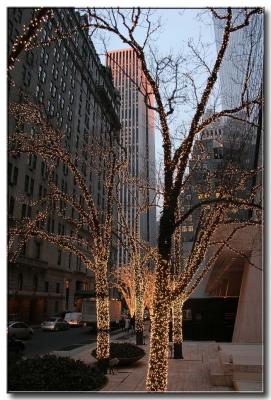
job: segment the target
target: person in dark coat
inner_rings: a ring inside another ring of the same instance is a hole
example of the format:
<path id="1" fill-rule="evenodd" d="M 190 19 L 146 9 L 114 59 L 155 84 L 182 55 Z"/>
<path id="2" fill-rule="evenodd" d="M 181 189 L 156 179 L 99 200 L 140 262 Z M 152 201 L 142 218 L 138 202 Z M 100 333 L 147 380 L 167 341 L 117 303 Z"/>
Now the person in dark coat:
<path id="1" fill-rule="evenodd" d="M 122 331 L 124 331 L 125 325 L 125 319 L 123 315 L 120 321 L 120 327 Z"/>
<path id="2" fill-rule="evenodd" d="M 135 332 L 135 315 L 133 315 L 130 320 L 131 327 L 132 333 L 133 335 Z"/>

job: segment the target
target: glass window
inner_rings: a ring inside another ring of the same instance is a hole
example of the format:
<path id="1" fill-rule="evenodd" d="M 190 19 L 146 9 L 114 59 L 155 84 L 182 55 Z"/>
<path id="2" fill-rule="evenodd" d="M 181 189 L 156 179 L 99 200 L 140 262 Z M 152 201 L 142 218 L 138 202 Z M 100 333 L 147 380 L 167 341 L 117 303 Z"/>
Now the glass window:
<path id="1" fill-rule="evenodd" d="M 13 196 L 11 196 L 9 200 L 9 207 L 8 212 L 10 217 L 11 216 L 12 218 L 14 211 L 15 200 Z"/>
<path id="2" fill-rule="evenodd" d="M 23 286 L 23 275 L 21 272 L 18 276 L 18 289 L 21 290 L 22 290 Z"/>
<path id="3" fill-rule="evenodd" d="M 58 250 L 58 255 L 57 264 L 60 265 L 61 263 L 61 250 Z"/>
<path id="4" fill-rule="evenodd" d="M 33 279 L 33 290 L 36 291 L 37 291 L 38 287 L 38 280 L 37 276 L 34 276 Z"/>

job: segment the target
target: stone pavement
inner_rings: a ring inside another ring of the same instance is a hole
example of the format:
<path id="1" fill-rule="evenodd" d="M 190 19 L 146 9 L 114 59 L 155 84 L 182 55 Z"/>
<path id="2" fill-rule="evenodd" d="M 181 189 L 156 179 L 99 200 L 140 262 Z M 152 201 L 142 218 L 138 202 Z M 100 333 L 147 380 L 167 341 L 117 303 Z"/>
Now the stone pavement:
<path id="1" fill-rule="evenodd" d="M 253 392 L 254 391 L 262 391 L 258 381 L 256 386 L 248 382 L 239 382 L 239 386 L 232 383 L 213 384 L 210 374 L 210 363 L 214 360 L 219 360 L 220 351 L 220 344 L 213 342 L 195 342 L 185 341 L 183 344 L 183 350 L 184 360 L 169 358 L 168 392 L 232 392 L 236 390 Z M 145 346 L 140 346 L 146 351 L 146 355 L 140 360 L 133 365 L 128 367 L 119 367 L 114 374 L 107 374 L 108 382 L 101 390 L 101 392 L 145 392 L 145 381 L 147 369 L 149 346 L 149 331 L 145 332 L 146 342 Z M 93 363 L 97 360 L 91 355 L 91 351 L 97 346 L 93 343 L 73 350 L 68 352 L 54 352 L 60 355 L 65 355 L 75 359 L 79 359 L 87 363 Z M 131 333 L 119 332 L 112 337 L 112 341 L 130 342 L 135 343 L 135 336 Z"/>

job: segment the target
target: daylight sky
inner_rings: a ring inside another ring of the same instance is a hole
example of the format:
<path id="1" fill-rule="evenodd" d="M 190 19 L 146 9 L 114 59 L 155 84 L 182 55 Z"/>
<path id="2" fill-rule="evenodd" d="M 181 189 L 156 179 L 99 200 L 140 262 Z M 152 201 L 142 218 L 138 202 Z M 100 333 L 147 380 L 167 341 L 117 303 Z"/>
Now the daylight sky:
<path id="1" fill-rule="evenodd" d="M 207 49 L 205 56 L 211 66 L 216 53 L 216 48 L 214 38 L 214 30 L 211 15 L 206 9 L 201 9 L 197 8 L 191 9 L 172 8 L 170 9 L 160 8 L 158 9 L 153 9 L 154 13 L 153 18 L 155 20 L 161 16 L 161 28 L 155 36 L 154 46 L 158 47 L 160 52 L 165 55 L 171 50 L 176 54 L 180 52 L 187 53 L 187 42 L 190 40 L 197 44 L 199 39 L 206 44 Z M 107 36 L 106 44 L 108 50 L 120 49 L 128 46 L 123 44 L 119 38 L 112 34 Z M 185 121 L 189 124 L 192 114 L 192 110 L 188 107 L 181 110 L 178 116 L 178 121 Z M 158 131 L 156 131 L 156 153 L 157 159 L 161 154 L 162 147 L 161 137 Z M 105 51 L 97 38 L 93 36 L 93 41 L 98 53 L 101 54 Z M 102 62 L 104 62 L 102 55 L 101 57 Z M 139 34 L 139 39 L 141 39 Z"/>

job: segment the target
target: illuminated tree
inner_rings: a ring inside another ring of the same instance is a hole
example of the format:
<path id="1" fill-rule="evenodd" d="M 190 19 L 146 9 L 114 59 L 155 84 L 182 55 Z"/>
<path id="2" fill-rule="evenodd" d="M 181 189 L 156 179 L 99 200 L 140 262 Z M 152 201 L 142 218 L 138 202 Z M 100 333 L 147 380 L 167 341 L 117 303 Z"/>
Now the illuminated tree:
<path id="1" fill-rule="evenodd" d="M 33 217 L 24 219 L 9 230 L 9 250 L 13 261 L 17 257 L 25 242 L 32 237 L 35 237 L 48 242 L 79 257 L 86 267 L 94 271 L 96 284 L 97 336 L 97 358 L 100 360 L 109 358 L 109 331 L 110 327 L 109 308 L 109 296 L 108 265 L 111 247 L 112 230 L 114 225 L 113 199 L 117 184 L 116 179 L 125 164 L 125 159 L 121 154 L 117 138 L 117 132 L 110 130 L 108 132 L 109 142 L 94 142 L 84 150 L 89 152 L 90 158 L 90 167 L 93 174 L 97 174 L 103 181 L 106 199 L 104 208 L 97 208 L 92 194 L 86 184 L 84 175 L 78 167 L 78 155 L 68 151 L 63 144 L 63 133 L 52 128 L 49 121 L 38 106 L 30 102 L 16 104 L 10 104 L 10 116 L 16 119 L 16 127 L 24 125 L 24 131 L 11 133 L 9 137 L 9 151 L 11 155 L 24 154 L 35 154 L 45 161 L 48 184 L 48 190 L 46 196 L 31 203 L 33 210 Z M 78 188 L 78 194 L 70 194 L 63 188 L 59 188 L 55 182 L 55 169 L 59 162 L 63 163 L 73 176 Z M 47 217 L 56 212 L 71 228 L 70 234 L 50 232 L 46 225 Z"/>
<path id="2" fill-rule="evenodd" d="M 125 43 L 132 48 L 140 61 L 143 72 L 149 85 L 142 92 L 142 87 L 136 87 L 144 95 L 147 106 L 156 112 L 163 141 L 163 204 L 161 214 L 157 257 L 155 272 L 156 277 L 153 304 L 153 311 L 149 362 L 146 386 L 148 391 L 163 391 L 167 390 L 168 356 L 168 325 L 171 307 L 175 300 L 185 297 L 194 290 L 224 249 L 235 236 L 237 232 L 247 226 L 261 223 L 261 205 L 255 201 L 259 188 L 252 188 L 250 197 L 239 196 L 239 191 L 218 191 L 218 196 L 202 198 L 188 210 L 183 211 L 181 217 L 176 221 L 176 212 L 178 201 L 187 180 L 186 173 L 194 143 L 204 129 L 224 117 L 251 121 L 251 116 L 261 106 L 262 95 L 259 87 L 252 94 L 249 89 L 254 63 L 249 55 L 239 103 L 233 107 L 214 109 L 208 116 L 204 113 L 213 101 L 219 71 L 224 61 L 226 51 L 235 32 L 247 29 L 254 15 L 262 13 L 262 9 L 242 9 L 238 19 L 233 18 L 231 7 L 221 11 L 211 10 L 213 17 L 225 23 L 221 42 L 214 64 L 210 67 L 199 54 L 195 53 L 193 46 L 189 46 L 199 62 L 206 69 L 207 77 L 200 89 L 193 78 L 194 64 L 189 71 L 181 72 L 181 67 L 185 60 L 179 56 L 175 57 L 171 54 L 165 57 L 160 57 L 158 49 L 148 49 L 152 35 L 157 33 L 161 25 L 152 23 L 152 11 L 138 8 L 124 10 L 120 9 L 101 10 L 87 9 L 90 23 L 83 27 L 108 32 L 116 35 Z M 171 264 L 173 237 L 175 230 L 198 210 L 200 215 L 195 240 L 185 268 L 179 280 L 172 284 Z M 173 114 L 182 102 L 187 102 L 193 110 L 191 122 L 184 130 L 183 135 L 174 140 L 175 135 L 171 123 Z M 237 219 L 229 217 L 229 213 L 234 213 L 236 208 L 250 211 L 254 210 L 253 218 L 241 223 Z M 215 243 L 214 234 L 222 225 L 233 226 L 227 237 Z M 146 35 L 142 42 L 137 40 L 137 31 L 145 29 Z M 234 180 L 236 171 L 231 167 L 227 174 L 228 178 Z M 208 258 L 211 248 L 215 248 L 213 254 Z M 193 95 L 193 101 L 189 101 L 190 91 Z M 240 178 L 238 183 L 242 186 Z"/>
<path id="3" fill-rule="evenodd" d="M 167 387 L 168 363 L 168 324 L 171 304 L 173 300 L 181 296 L 197 270 L 198 274 L 190 288 L 195 288 L 205 273 L 224 247 L 225 243 L 221 244 L 215 255 L 202 268 L 202 263 L 209 247 L 211 238 L 217 226 L 225 220 L 226 210 L 233 206 L 246 209 L 252 209 L 258 206 L 248 199 L 241 199 L 237 196 L 223 195 L 218 198 L 201 201 L 188 212 L 183 214 L 179 221 L 176 221 L 176 211 L 177 203 L 185 181 L 189 157 L 195 140 L 202 130 L 221 118 L 225 116 L 239 118 L 239 113 L 243 110 L 250 112 L 261 104 L 261 94 L 259 89 L 251 96 L 248 89 L 248 84 L 251 73 L 251 68 L 247 68 L 240 103 L 234 107 L 218 111 L 214 110 L 208 117 L 204 115 L 206 108 L 211 100 L 216 86 L 217 78 L 233 33 L 248 26 L 254 14 L 262 13 L 262 9 L 245 9 L 238 20 L 233 18 L 231 8 L 224 9 L 222 15 L 211 9 L 214 18 L 218 18 L 225 22 L 222 40 L 215 60 L 212 67 L 208 67 L 207 78 L 202 90 L 195 97 L 194 115 L 183 139 L 174 146 L 173 141 L 173 134 L 170 130 L 170 118 L 178 104 L 187 97 L 183 95 L 185 87 L 184 82 L 185 74 L 180 73 L 180 57 L 175 58 L 171 57 L 159 58 L 159 51 L 154 51 L 149 53 L 154 65 L 154 69 L 149 66 L 147 58 L 147 46 L 153 33 L 157 31 L 158 26 L 151 23 L 151 11 L 136 8 L 128 10 L 104 10 L 88 9 L 91 27 L 117 35 L 122 41 L 133 49 L 141 63 L 142 70 L 150 86 L 150 90 L 147 94 L 146 104 L 156 111 L 163 140 L 164 186 L 163 206 L 161 214 L 158 247 L 159 259 L 156 265 L 156 280 L 153 307 L 153 314 L 150 344 L 150 353 L 146 386 L 148 391 L 164 391 Z M 202 218 L 197 236 L 188 263 L 188 268 L 178 284 L 172 289 L 170 275 L 170 262 L 173 234 L 178 225 L 197 209 L 202 209 Z M 139 42 L 136 38 L 137 27 L 146 31 L 146 38 Z M 187 84 L 190 80 L 192 89 L 196 89 L 195 81 L 188 75 Z M 150 96 L 155 96 L 155 105 L 150 100 Z"/>
<path id="4" fill-rule="evenodd" d="M 8 70 L 12 70 L 14 66 L 14 63 L 18 60 L 20 55 L 22 51 L 27 51 L 30 47 L 34 45 L 36 39 L 37 39 L 39 31 L 41 30 L 42 23 L 47 21 L 52 15 L 52 10 L 47 8 L 35 9 L 33 17 L 27 26 L 23 26 L 23 30 L 22 34 L 18 35 L 11 49 L 8 59 Z"/>
<path id="5" fill-rule="evenodd" d="M 124 298 L 129 310 L 131 316 L 135 315 L 136 307 L 136 290 L 135 269 L 133 264 L 129 264 L 118 267 L 112 272 L 112 286 L 118 289 Z M 149 268 L 145 266 L 141 266 L 142 270 L 143 290 L 143 301 L 144 309 L 148 309 L 151 317 L 152 315 L 152 304 L 154 287 L 155 277 L 155 272 Z"/>
<path id="6" fill-rule="evenodd" d="M 155 256 L 156 250 L 150 247 L 150 244 L 146 242 L 141 238 L 140 225 L 140 219 L 142 214 L 147 212 L 148 209 L 155 206 L 156 196 L 150 199 L 149 192 L 150 188 L 149 184 L 139 177 L 135 177 L 126 172 L 125 176 L 122 177 L 122 183 L 128 191 L 134 208 L 134 218 L 131 226 L 127 220 L 126 214 L 122 204 L 116 198 L 118 213 L 118 245 L 122 247 L 128 253 L 130 262 L 128 267 L 129 273 L 125 272 L 127 265 L 120 266 L 117 270 L 117 274 L 118 278 L 122 277 L 126 279 L 128 273 L 129 277 L 129 291 L 131 308 L 130 313 L 135 316 L 136 344 L 143 345 L 144 318 L 146 283 L 146 279 L 148 269 L 152 268 L 151 265 Z"/>
<path id="7" fill-rule="evenodd" d="M 171 312 L 172 320 L 172 334 L 173 344 L 174 358 L 183 358 L 182 350 L 183 334 L 182 317 L 183 307 L 184 303 L 187 298 L 184 290 L 180 296 L 176 297 L 172 302 Z M 185 268 L 184 261 L 183 251 L 182 234 L 182 229 L 181 225 L 176 228 L 173 237 L 173 242 L 171 258 L 171 287 L 175 288 L 181 278 L 183 272 Z M 176 209 L 177 219 L 178 220 L 180 216 L 180 201 L 179 201 Z"/>

